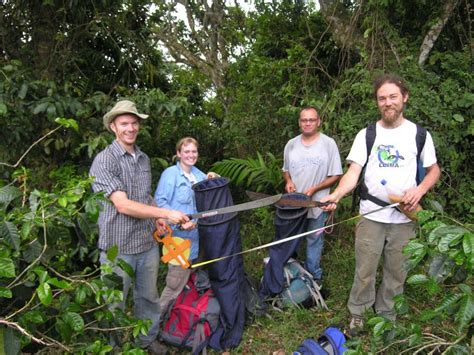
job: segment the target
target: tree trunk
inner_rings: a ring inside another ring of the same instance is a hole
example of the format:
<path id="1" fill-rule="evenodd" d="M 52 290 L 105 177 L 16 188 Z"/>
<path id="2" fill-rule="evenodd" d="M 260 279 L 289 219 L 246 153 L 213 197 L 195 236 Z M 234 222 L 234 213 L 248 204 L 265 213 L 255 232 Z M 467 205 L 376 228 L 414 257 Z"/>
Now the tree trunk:
<path id="1" fill-rule="evenodd" d="M 155 33 L 155 37 L 164 44 L 169 51 L 171 55 L 176 61 L 190 66 L 196 68 L 210 78 L 216 89 L 222 89 L 225 85 L 225 77 L 229 64 L 229 50 L 223 29 L 223 24 L 226 10 L 224 1 L 220 0 L 212 0 L 209 5 L 208 0 L 196 2 L 189 0 L 175 0 L 175 4 L 179 4 L 183 5 L 186 11 L 188 37 L 185 41 L 176 23 L 169 22 L 160 28 Z"/>
<path id="2" fill-rule="evenodd" d="M 420 53 L 418 61 L 419 66 L 423 67 L 425 63 L 428 58 L 431 51 L 435 44 L 435 43 L 444 27 L 452 14 L 457 5 L 460 0 L 445 0 L 443 12 L 425 36 L 422 44 L 420 49 Z"/>

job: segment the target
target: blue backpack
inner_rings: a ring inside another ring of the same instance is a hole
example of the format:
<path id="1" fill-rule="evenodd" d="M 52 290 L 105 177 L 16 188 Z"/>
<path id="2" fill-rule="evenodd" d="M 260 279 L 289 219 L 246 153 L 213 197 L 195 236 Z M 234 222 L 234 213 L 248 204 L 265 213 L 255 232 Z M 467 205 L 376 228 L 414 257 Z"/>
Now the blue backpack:
<path id="1" fill-rule="evenodd" d="M 344 335 L 338 328 L 330 326 L 325 329 L 321 336 L 317 340 L 310 338 L 304 340 L 297 350 L 293 352 L 293 355 L 341 355 L 347 350 L 344 346 L 346 339 Z"/>

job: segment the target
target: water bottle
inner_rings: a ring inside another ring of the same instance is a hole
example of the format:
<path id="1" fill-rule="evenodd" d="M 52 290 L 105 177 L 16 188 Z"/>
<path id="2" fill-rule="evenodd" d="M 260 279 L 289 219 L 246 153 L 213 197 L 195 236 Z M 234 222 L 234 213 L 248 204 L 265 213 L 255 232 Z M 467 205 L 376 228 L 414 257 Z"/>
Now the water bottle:
<path id="1" fill-rule="evenodd" d="M 405 214 L 409 218 L 412 220 L 417 220 L 416 213 L 422 210 L 422 208 L 418 203 L 414 211 L 408 211 L 403 207 L 405 207 L 403 203 L 401 203 L 403 197 L 405 192 L 399 188 L 390 184 L 383 178 L 380 182 L 385 188 L 388 198 L 391 203 L 400 203 L 399 207 L 401 212 Z"/>

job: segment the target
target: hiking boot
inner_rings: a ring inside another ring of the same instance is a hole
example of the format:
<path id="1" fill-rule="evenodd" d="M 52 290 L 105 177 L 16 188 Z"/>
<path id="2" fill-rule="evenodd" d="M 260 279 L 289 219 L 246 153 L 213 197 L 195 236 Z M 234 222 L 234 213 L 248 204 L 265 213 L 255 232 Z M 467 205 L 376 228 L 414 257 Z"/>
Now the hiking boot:
<path id="1" fill-rule="evenodd" d="M 352 316 L 349 327 L 349 334 L 352 336 L 357 336 L 362 331 L 364 326 L 364 322 L 363 318 L 356 316 Z"/>
<path id="2" fill-rule="evenodd" d="M 169 352 L 168 351 L 167 347 L 156 340 L 155 339 L 146 349 L 150 355 L 165 355 Z"/>

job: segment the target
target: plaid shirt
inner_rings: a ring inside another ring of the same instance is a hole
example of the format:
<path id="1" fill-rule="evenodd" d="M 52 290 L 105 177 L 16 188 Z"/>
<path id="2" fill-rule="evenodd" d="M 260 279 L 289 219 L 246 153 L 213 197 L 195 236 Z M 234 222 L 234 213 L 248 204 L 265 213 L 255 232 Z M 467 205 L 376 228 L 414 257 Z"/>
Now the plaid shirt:
<path id="1" fill-rule="evenodd" d="M 94 192 L 103 192 L 107 198 L 115 191 L 124 191 L 129 199 L 138 202 L 149 205 L 155 205 L 151 193 L 151 170 L 149 157 L 135 146 L 135 157 L 130 154 L 115 140 L 95 157 L 89 173 L 96 178 L 92 186 Z M 99 237 L 98 248 L 106 251 L 113 246 L 117 245 L 121 254 L 137 254 L 148 250 L 155 244 L 152 235 L 155 229 L 154 219 L 139 219 L 119 213 L 111 201 L 104 201 L 99 217 Z"/>

